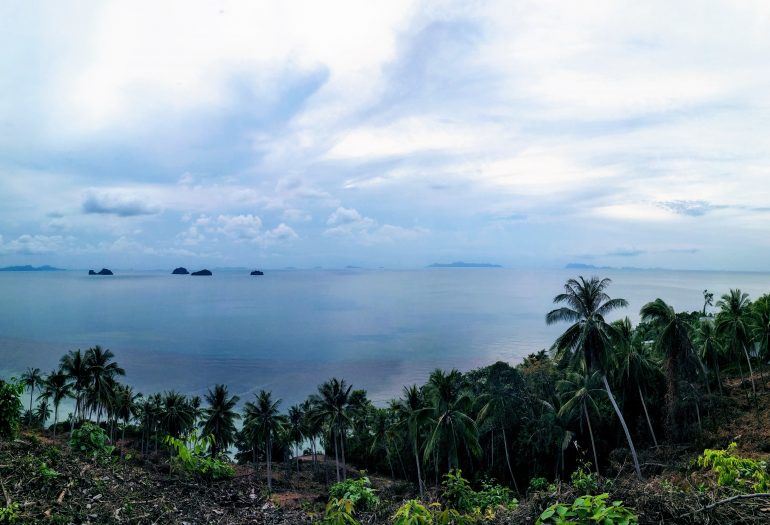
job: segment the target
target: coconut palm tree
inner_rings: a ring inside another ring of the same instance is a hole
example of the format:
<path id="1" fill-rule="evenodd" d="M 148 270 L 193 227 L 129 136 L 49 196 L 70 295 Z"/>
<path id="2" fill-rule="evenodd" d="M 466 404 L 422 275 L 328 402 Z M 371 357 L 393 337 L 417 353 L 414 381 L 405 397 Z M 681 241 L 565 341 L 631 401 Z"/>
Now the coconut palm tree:
<path id="1" fill-rule="evenodd" d="M 125 430 L 131 420 L 139 414 L 139 407 L 141 394 L 136 394 L 131 386 L 118 384 L 115 391 L 115 414 L 117 418 L 123 421 L 123 427 L 121 431 L 121 441 L 125 442 Z"/>
<path id="2" fill-rule="evenodd" d="M 564 292 L 554 297 L 554 303 L 566 305 L 549 312 L 546 316 L 547 325 L 562 322 L 572 323 L 563 334 L 559 336 L 553 346 L 558 360 L 578 370 L 582 369 L 588 372 L 599 371 L 608 396 L 624 431 L 633 460 L 635 472 L 638 478 L 642 477 L 636 452 L 630 433 L 607 380 L 607 373 L 614 368 L 611 343 L 614 330 L 605 320 L 604 316 L 619 308 L 629 305 L 625 299 L 608 297 L 606 290 L 612 280 L 593 277 L 587 280 L 581 276 L 577 279 L 571 279 L 566 282 Z"/>
<path id="3" fill-rule="evenodd" d="M 742 293 L 740 289 L 731 289 L 729 294 L 724 294 L 716 304 L 720 309 L 716 317 L 716 333 L 724 338 L 733 355 L 739 355 L 742 351 L 748 365 L 752 391 L 756 400 L 756 389 L 753 377 L 753 370 L 748 350 L 751 339 L 751 305 L 748 294 Z"/>
<path id="4" fill-rule="evenodd" d="M 345 457 L 344 438 L 349 422 L 349 415 L 348 411 L 352 386 L 347 384 L 344 379 L 333 378 L 318 387 L 318 395 L 312 397 L 315 408 L 313 412 L 316 417 L 323 421 L 330 433 L 334 444 L 337 481 L 348 478 Z M 340 475 L 340 451 L 342 462 L 342 479 Z"/>
<path id="5" fill-rule="evenodd" d="M 658 447 L 658 443 L 649 414 L 642 386 L 649 383 L 660 375 L 660 363 L 656 355 L 652 351 L 652 347 L 634 333 L 630 320 L 626 318 L 613 322 L 612 325 L 616 332 L 614 337 L 615 347 L 618 354 L 616 370 L 621 379 L 636 387 L 654 445 Z"/>
<path id="6" fill-rule="evenodd" d="M 47 396 L 40 396 L 38 405 L 34 412 L 35 418 L 41 428 L 45 428 L 46 423 L 51 414 L 50 406 L 49 405 Z"/>
<path id="7" fill-rule="evenodd" d="M 227 388 L 224 384 L 216 384 L 213 390 L 209 390 L 205 397 L 209 406 L 202 410 L 203 419 L 200 424 L 203 434 L 212 436 L 211 451 L 212 456 L 216 456 L 219 451 L 227 450 L 234 442 L 236 433 L 235 421 L 240 419 L 240 415 L 234 410 L 240 397 L 236 396 L 229 396 Z M 193 423 L 195 416 L 195 411 L 191 404 L 191 409 L 193 413 Z"/>
<path id="8" fill-rule="evenodd" d="M 600 374 L 597 370 L 589 374 L 587 373 L 568 372 L 566 378 L 557 383 L 557 387 L 561 395 L 563 402 L 558 411 L 558 416 L 566 416 L 571 419 L 577 416 L 582 430 L 583 419 L 587 424 L 594 460 L 594 464 L 597 475 L 599 475 L 599 464 L 589 411 L 589 405 L 598 415 L 600 411 L 595 399 L 598 394 L 604 390 L 597 388 L 601 381 Z"/>
<path id="9" fill-rule="evenodd" d="M 114 397 L 114 385 L 116 377 L 125 375 L 125 370 L 118 365 L 114 360 L 114 355 L 109 349 L 103 349 L 98 345 L 86 350 L 85 359 L 86 367 L 90 381 L 88 392 L 92 409 L 96 411 L 97 419 L 97 425 L 100 421 L 102 412 L 106 410 Z"/>
<path id="10" fill-rule="evenodd" d="M 74 427 L 74 423 L 78 418 L 82 418 L 82 413 L 84 409 L 84 395 L 89 386 L 91 377 L 88 368 L 86 360 L 83 353 L 79 349 L 66 353 L 60 360 L 60 369 L 69 376 L 73 389 L 75 400 L 75 417 L 72 419 L 71 432 Z"/>
<path id="11" fill-rule="evenodd" d="M 159 416 L 160 425 L 167 434 L 173 437 L 178 438 L 185 433 L 192 429 L 194 420 L 193 410 L 185 396 L 175 391 L 167 391 L 162 397 Z"/>
<path id="12" fill-rule="evenodd" d="M 690 328 L 686 317 L 681 314 L 677 314 L 673 308 L 660 298 L 646 304 L 640 309 L 641 321 L 651 323 L 657 330 L 656 346 L 665 358 L 666 381 L 667 385 L 666 398 L 667 417 L 666 422 L 669 435 L 673 438 L 679 426 L 676 415 L 676 403 L 680 399 L 679 390 L 679 381 L 686 379 L 693 374 L 696 364 L 700 362 L 696 354 L 689 334 Z"/>
<path id="13" fill-rule="evenodd" d="M 285 424 L 285 418 L 279 412 L 280 399 L 273 400 L 271 392 L 261 390 L 259 394 L 255 396 L 255 402 L 247 402 L 244 406 L 244 428 L 253 437 L 260 437 L 264 440 L 267 472 L 268 491 L 272 491 L 272 448 L 274 440 Z"/>
<path id="14" fill-rule="evenodd" d="M 521 394 L 521 379 L 517 371 L 505 365 L 504 368 L 497 365 L 493 365 L 484 391 L 477 400 L 481 407 L 477 417 L 477 423 L 487 422 L 491 423 L 493 429 L 499 428 L 502 434 L 506 465 L 516 492 L 520 492 L 511 466 L 506 428 L 511 420 L 516 419 L 517 411 L 523 400 Z"/>
<path id="15" fill-rule="evenodd" d="M 317 460 L 317 439 L 323 432 L 323 422 L 318 418 L 314 417 L 313 411 L 314 407 L 310 399 L 306 399 L 301 405 L 301 409 L 303 413 L 303 423 L 304 433 L 310 441 L 311 450 L 313 457 L 313 464 L 314 472 L 317 472 L 318 463 Z"/>
<path id="16" fill-rule="evenodd" d="M 56 370 L 51 372 L 43 381 L 43 388 L 45 392 L 45 397 L 52 399 L 54 410 L 53 437 L 55 437 L 57 428 L 59 407 L 62 400 L 70 396 L 72 392 L 72 387 L 67 374 L 60 370 Z"/>
<path id="17" fill-rule="evenodd" d="M 761 373 L 770 355 L 770 294 L 765 294 L 756 300 L 752 305 L 752 321 L 751 325 L 753 338 L 758 344 L 758 352 L 761 359 L 760 366 Z"/>
<path id="18" fill-rule="evenodd" d="M 415 384 L 409 387 L 404 385 L 402 398 L 395 404 L 395 409 L 398 419 L 398 424 L 406 429 L 407 434 L 414 457 L 418 480 L 420 496 L 423 497 L 424 493 L 424 483 L 422 478 L 420 452 L 421 445 L 420 441 L 427 426 L 430 421 L 431 411 L 431 407 L 427 406 L 423 394 Z"/>
<path id="19" fill-rule="evenodd" d="M 34 392 L 44 381 L 39 368 L 27 368 L 25 372 L 21 375 L 21 380 L 25 386 L 29 391 L 29 397 L 28 425 L 32 425 L 32 407 Z"/>
<path id="20" fill-rule="evenodd" d="M 720 395 L 723 394 L 723 388 L 719 364 L 719 360 L 724 351 L 722 342 L 717 333 L 714 321 L 710 318 L 705 318 L 700 320 L 696 327 L 694 334 L 693 341 L 698 350 L 699 356 L 703 361 L 712 363 L 714 369 Z"/>
<path id="21" fill-rule="evenodd" d="M 468 415 L 472 405 L 471 397 L 462 387 L 462 375 L 458 370 L 453 370 L 448 373 L 438 369 L 431 374 L 428 383 L 428 389 L 433 409 L 432 431 L 425 447 L 424 458 L 429 458 L 432 454 L 440 452 L 446 453 L 447 465 L 447 471 L 459 465 L 459 458 L 458 453 L 463 444 L 473 457 L 479 455 L 481 450 L 478 440 L 478 430 L 475 420 Z"/>
<path id="22" fill-rule="evenodd" d="M 305 439 L 304 430 L 304 420 L 305 418 L 301 406 L 295 405 L 290 407 L 287 414 L 287 421 L 286 428 L 288 441 L 294 450 L 295 459 L 297 472 L 299 473 L 299 457 L 301 454 L 301 446 Z"/>
<path id="23" fill-rule="evenodd" d="M 704 289 L 703 294 L 704 299 L 704 303 L 703 307 L 702 314 L 705 318 L 706 314 L 706 308 L 713 305 L 713 301 L 714 293 L 710 292 L 706 289 Z"/>

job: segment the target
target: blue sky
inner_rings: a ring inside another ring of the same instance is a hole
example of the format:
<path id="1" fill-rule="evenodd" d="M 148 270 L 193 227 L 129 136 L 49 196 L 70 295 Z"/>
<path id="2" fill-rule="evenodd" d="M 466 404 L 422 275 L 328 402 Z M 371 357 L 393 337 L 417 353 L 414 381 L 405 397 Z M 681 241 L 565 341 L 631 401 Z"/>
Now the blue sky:
<path id="1" fill-rule="evenodd" d="M 770 4 L 764 2 L 634 2 L 613 1 L 391 2 L 80 2 L 3 2 L 0 12 L 0 265 L 49 263 L 69 267 L 163 268 L 176 266 L 339 267 L 344 265 L 419 267 L 435 261 L 478 260 L 513 266 L 561 266 L 573 260 L 600 265 L 752 270 L 770 270 Z"/>

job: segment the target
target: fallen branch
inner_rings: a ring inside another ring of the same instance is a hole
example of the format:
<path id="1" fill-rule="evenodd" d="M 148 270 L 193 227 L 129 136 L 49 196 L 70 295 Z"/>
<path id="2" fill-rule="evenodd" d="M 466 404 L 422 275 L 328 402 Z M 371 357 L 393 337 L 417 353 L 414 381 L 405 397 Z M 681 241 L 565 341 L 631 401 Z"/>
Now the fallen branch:
<path id="1" fill-rule="evenodd" d="M 770 498 L 770 493 L 753 493 L 751 494 L 740 494 L 736 495 L 716 501 L 701 508 L 679 516 L 680 519 L 692 514 L 699 512 L 707 511 L 712 509 L 720 505 L 726 504 L 737 500 L 744 499 Z"/>
<path id="2" fill-rule="evenodd" d="M 11 505 L 11 500 L 7 492 L 4 484 L 2 480 L 2 478 L 0 478 L 0 488 L 2 488 L 2 490 L 6 503 L 6 507 L 10 507 Z"/>

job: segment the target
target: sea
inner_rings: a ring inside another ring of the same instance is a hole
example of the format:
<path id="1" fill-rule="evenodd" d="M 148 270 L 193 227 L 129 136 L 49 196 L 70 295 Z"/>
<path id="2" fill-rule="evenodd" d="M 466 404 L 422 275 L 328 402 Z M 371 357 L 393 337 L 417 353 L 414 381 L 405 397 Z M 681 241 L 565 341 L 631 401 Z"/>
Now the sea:
<path id="1" fill-rule="evenodd" d="M 732 288 L 739 288 L 755 297 L 770 291 L 770 273 L 645 270 L 531 270 L 500 268 L 434 268 L 411 270 L 267 270 L 263 276 L 250 276 L 246 270 L 215 270 L 212 277 L 173 275 L 168 271 L 115 271 L 115 276 L 89 276 L 83 271 L 39 272 L 0 272 L 0 377 L 14 376 L 31 366 L 50 371 L 66 351 L 98 345 L 112 350 L 127 374 L 124 380 L 143 394 L 171 390 L 202 396 L 214 384 L 223 383 L 244 402 L 262 389 L 270 390 L 288 406 L 315 392 L 319 383 L 336 376 L 366 391 L 377 405 L 399 395 L 405 385 L 422 384 L 434 368 L 467 370 L 501 361 L 516 364 L 529 354 L 548 348 L 565 326 L 546 326 L 545 317 L 568 277 L 597 274 L 613 279 L 608 294 L 629 300 L 629 306 L 612 317 L 627 316 L 636 323 L 641 305 L 659 296 L 679 310 L 702 310 L 704 288 L 715 293 L 715 299 Z"/>

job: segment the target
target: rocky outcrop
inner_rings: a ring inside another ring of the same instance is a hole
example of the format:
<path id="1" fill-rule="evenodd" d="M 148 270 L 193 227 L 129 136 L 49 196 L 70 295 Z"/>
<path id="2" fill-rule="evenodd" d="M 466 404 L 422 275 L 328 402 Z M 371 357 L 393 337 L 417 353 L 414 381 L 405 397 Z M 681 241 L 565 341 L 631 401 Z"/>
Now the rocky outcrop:
<path id="1" fill-rule="evenodd" d="M 106 268 L 102 268 L 99 272 L 95 272 L 94 270 L 89 270 L 88 274 L 91 275 L 102 275 L 100 276 L 114 275 L 112 271 Z"/>
<path id="2" fill-rule="evenodd" d="M 197 271 L 192 273 L 191 275 L 194 276 L 209 276 L 213 275 L 211 271 L 207 269 L 202 269 L 204 270 Z"/>
<path id="3" fill-rule="evenodd" d="M 179 268 L 175 268 L 172 272 L 173 275 L 187 275 L 190 273 L 186 268 L 182 267 L 177 267 Z"/>
<path id="4" fill-rule="evenodd" d="M 259 276 L 264 275 L 264 272 L 263 272 L 259 270 L 255 270 L 251 272 L 250 275 L 255 276 Z"/>

